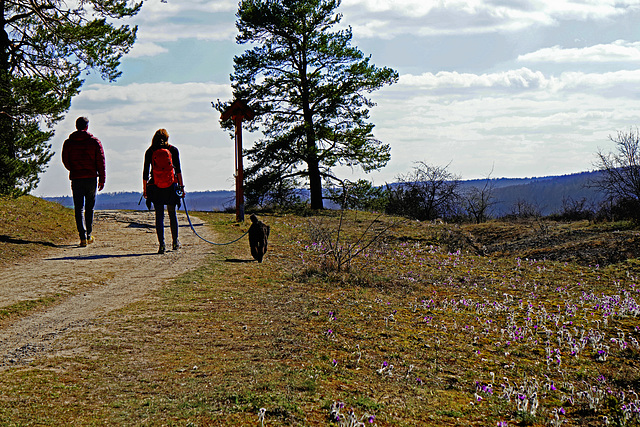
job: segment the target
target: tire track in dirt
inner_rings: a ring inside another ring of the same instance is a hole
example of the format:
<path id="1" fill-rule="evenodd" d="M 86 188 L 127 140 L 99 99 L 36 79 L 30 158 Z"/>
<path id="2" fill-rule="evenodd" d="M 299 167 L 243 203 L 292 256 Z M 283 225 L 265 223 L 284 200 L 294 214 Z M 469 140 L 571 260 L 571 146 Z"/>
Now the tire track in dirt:
<path id="1" fill-rule="evenodd" d="M 153 212 L 139 211 L 96 211 L 94 227 L 95 243 L 83 249 L 75 243 L 55 248 L 30 259 L 24 259 L 4 270 L 0 280 L 0 308 L 40 298 L 57 297 L 60 301 L 53 306 L 19 319 L 13 323 L 0 329 L 0 368 L 28 363 L 39 353 L 45 353 L 51 349 L 53 342 L 73 330 L 88 327 L 92 320 L 146 297 L 166 281 L 201 265 L 207 256 L 213 253 L 213 248 L 196 237 L 189 227 L 185 214 L 179 214 L 181 248 L 177 251 L 169 251 L 163 255 L 158 255 Z M 203 238 L 214 239 L 213 235 L 199 219 L 191 217 L 194 226 Z M 171 241 L 167 218 L 165 240 Z"/>

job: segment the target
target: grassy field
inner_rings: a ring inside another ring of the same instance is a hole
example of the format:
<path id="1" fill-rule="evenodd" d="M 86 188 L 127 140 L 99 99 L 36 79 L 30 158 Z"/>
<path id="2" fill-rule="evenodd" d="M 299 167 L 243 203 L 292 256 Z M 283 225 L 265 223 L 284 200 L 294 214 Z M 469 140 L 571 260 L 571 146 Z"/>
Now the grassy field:
<path id="1" fill-rule="evenodd" d="M 260 218 L 271 226 L 270 249 L 263 264 L 242 262 L 250 257 L 246 240 L 219 248 L 205 266 L 172 282 L 147 301 L 131 305 L 99 321 L 80 334 L 81 350 L 36 360 L 31 366 L 4 371 L 0 377 L 0 425 L 231 425 L 384 426 L 638 426 L 639 422 L 640 355 L 638 231 L 632 224 L 555 223 L 540 221 L 457 226 L 416 222 L 358 212 L 331 212 L 317 216 L 264 215 Z M 232 214 L 198 213 L 225 241 L 241 234 Z M 3 245 L 21 245 L 14 241 L 52 242 L 43 235 L 4 231 Z M 71 221 L 70 212 L 50 206 L 49 227 Z M 2 258 L 18 256 L 2 247 Z"/>

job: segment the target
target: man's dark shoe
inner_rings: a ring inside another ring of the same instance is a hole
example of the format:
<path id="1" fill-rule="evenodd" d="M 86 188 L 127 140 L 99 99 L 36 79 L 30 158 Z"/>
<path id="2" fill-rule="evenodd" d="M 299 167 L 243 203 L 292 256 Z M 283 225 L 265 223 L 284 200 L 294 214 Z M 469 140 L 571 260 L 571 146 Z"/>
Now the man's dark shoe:
<path id="1" fill-rule="evenodd" d="M 166 248 L 164 244 L 160 244 L 158 252 L 158 254 L 164 254 L 166 252 Z"/>

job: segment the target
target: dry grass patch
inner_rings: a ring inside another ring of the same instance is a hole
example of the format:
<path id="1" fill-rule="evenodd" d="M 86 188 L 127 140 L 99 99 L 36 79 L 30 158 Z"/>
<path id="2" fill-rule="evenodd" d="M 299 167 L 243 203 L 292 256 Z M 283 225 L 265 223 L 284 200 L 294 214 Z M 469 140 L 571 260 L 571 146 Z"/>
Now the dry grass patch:
<path id="1" fill-rule="evenodd" d="M 56 203 L 48 202 L 42 199 L 27 195 L 15 199 L 11 198 L 0 198 L 0 265 L 13 262 L 20 258 L 67 242 L 77 234 L 73 211 Z"/>

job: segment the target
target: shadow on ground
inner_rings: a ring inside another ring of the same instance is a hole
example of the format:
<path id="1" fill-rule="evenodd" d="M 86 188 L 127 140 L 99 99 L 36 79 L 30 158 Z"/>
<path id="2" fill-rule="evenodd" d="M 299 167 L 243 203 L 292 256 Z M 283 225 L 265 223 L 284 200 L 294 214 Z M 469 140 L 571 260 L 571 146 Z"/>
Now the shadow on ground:
<path id="1" fill-rule="evenodd" d="M 21 239 L 17 239 L 9 236 L 4 235 L 0 235 L 0 242 L 14 244 L 34 244 L 51 247 L 62 247 L 60 246 L 55 244 L 51 242 L 41 241 L 33 241 Z"/>
<path id="2" fill-rule="evenodd" d="M 154 251 L 153 253 L 127 254 L 109 254 L 89 255 L 69 256 L 65 257 L 51 258 L 46 258 L 45 261 L 54 261 L 77 260 L 93 260 L 115 258 L 135 258 L 139 257 L 157 255 Z"/>

